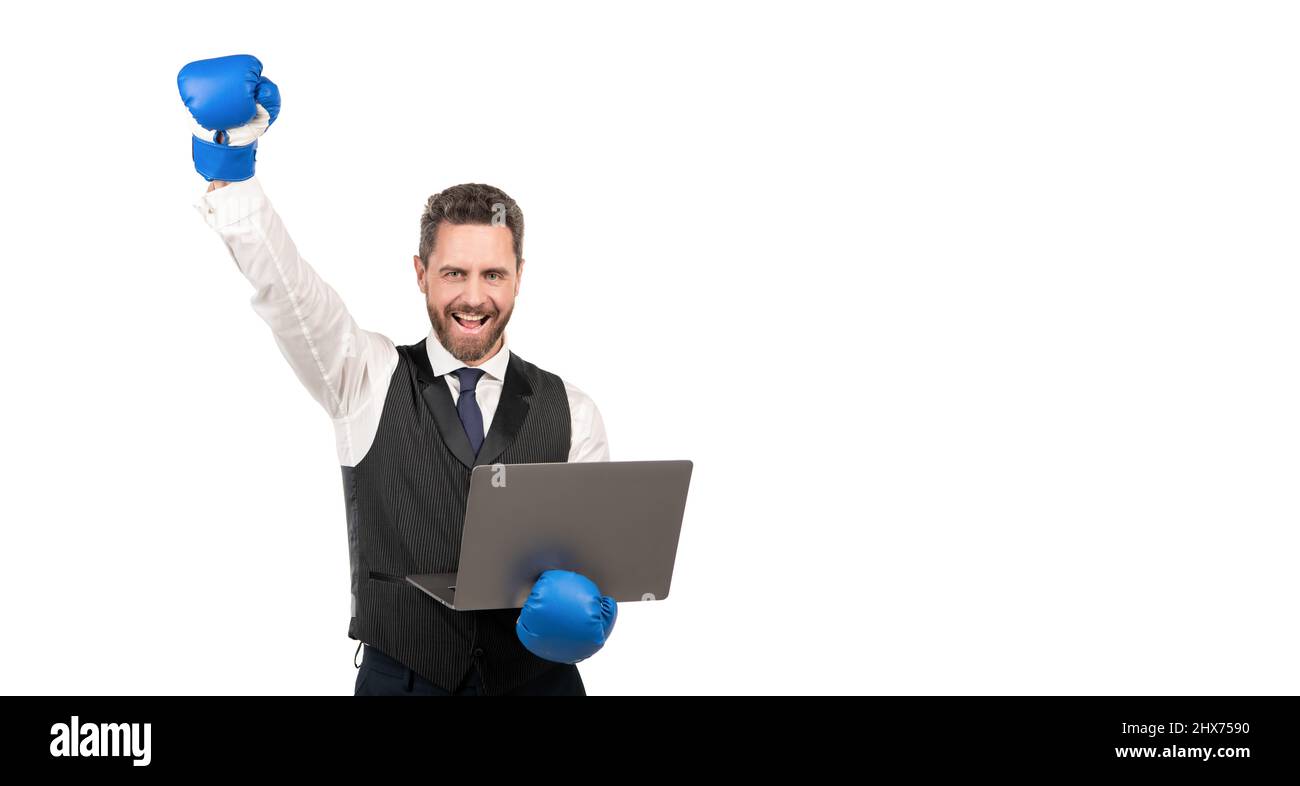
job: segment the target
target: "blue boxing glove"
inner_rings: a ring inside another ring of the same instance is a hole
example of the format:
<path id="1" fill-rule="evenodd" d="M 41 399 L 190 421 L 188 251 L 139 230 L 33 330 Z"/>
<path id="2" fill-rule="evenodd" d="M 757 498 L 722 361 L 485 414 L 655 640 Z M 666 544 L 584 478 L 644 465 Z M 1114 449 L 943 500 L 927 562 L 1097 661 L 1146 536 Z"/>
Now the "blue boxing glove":
<path id="1" fill-rule="evenodd" d="M 604 646 L 614 626 L 617 615 L 617 605 L 612 597 L 601 595 L 596 584 L 579 573 L 563 570 L 546 570 L 537 580 L 517 620 L 516 632 L 523 645 L 534 654 L 546 660 L 564 663 L 577 663 L 591 656 Z"/>
<path id="2" fill-rule="evenodd" d="M 257 140 L 277 117 L 282 103 L 276 84 L 261 75 L 262 63 L 252 55 L 232 55 L 188 63 L 178 74 L 177 82 L 182 99 L 201 129 L 194 130 L 192 149 L 196 170 L 208 180 L 241 181 L 253 177 Z"/>

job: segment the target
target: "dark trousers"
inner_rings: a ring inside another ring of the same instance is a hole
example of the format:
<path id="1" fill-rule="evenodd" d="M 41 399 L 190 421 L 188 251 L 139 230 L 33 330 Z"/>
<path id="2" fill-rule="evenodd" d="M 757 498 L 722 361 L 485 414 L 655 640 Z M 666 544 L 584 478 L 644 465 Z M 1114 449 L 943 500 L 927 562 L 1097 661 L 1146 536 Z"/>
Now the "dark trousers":
<path id="1" fill-rule="evenodd" d="M 478 668 L 473 666 L 457 689 L 450 692 L 430 682 L 406 666 L 375 648 L 365 645 L 354 688 L 354 696 L 404 696 L 425 695 L 429 696 L 482 695 L 482 685 Z M 555 695 L 586 696 L 585 689 L 576 665 L 557 663 L 555 667 L 534 679 L 510 690 L 504 695 Z"/>

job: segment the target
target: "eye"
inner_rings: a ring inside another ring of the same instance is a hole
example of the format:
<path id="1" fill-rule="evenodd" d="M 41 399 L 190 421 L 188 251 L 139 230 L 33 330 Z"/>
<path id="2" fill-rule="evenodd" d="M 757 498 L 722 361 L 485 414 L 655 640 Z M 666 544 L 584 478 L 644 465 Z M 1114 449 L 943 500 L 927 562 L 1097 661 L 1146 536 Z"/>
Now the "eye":
<path id="1" fill-rule="evenodd" d="M 495 281 L 501 278 L 500 274 L 495 272 L 490 272 L 487 274 L 490 280 Z"/>
<path id="2" fill-rule="evenodd" d="M 449 277 L 453 277 L 457 276 L 461 274 L 460 271 L 448 271 L 445 275 Z"/>

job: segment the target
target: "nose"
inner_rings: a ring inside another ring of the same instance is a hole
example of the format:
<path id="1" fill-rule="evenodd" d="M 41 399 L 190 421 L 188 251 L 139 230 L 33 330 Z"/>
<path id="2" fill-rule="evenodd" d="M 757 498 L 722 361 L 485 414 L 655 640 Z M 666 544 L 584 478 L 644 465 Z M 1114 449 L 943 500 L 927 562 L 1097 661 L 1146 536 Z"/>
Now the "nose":
<path id="1" fill-rule="evenodd" d="M 463 299 L 467 307 L 477 309 L 485 305 L 484 298 L 483 285 L 477 276 L 471 276 L 463 292 Z"/>

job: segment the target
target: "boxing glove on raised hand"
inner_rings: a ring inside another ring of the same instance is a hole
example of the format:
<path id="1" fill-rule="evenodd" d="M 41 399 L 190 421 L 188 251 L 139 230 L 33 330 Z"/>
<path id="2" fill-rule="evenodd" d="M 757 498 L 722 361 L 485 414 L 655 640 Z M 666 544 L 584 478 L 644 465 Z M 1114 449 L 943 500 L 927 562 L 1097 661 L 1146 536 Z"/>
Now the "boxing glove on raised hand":
<path id="1" fill-rule="evenodd" d="M 536 581 L 516 623 L 516 632 L 520 640 L 529 651 L 546 660 L 572 664 L 586 659 L 603 647 L 611 633 L 617 617 L 617 604 L 612 597 L 601 595 L 596 584 L 582 574 L 564 570 L 547 570 Z"/>
<path id="2" fill-rule="evenodd" d="M 277 118 L 281 104 L 278 87 L 261 74 L 262 62 L 250 55 L 231 55 L 189 63 L 180 70 L 177 80 L 180 95 L 197 124 L 192 143 L 193 158 L 196 170 L 208 180 L 239 181 L 250 179 L 254 174 L 257 140 Z"/>

